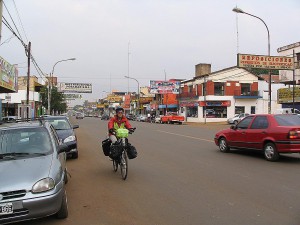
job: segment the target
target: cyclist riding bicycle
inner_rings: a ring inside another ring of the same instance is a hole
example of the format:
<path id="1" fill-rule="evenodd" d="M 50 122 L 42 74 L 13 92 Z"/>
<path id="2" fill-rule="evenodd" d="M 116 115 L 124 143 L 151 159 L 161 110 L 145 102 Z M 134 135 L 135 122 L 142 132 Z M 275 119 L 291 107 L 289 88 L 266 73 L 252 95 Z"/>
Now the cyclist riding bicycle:
<path id="1" fill-rule="evenodd" d="M 117 107 L 115 111 L 116 111 L 116 115 L 109 120 L 108 125 L 109 137 L 112 143 L 114 143 L 118 140 L 117 139 L 115 135 L 115 131 L 120 128 L 125 128 L 129 130 L 131 130 L 133 129 L 130 123 L 129 124 L 129 120 L 125 117 L 124 113 L 124 109 L 121 107 Z"/>

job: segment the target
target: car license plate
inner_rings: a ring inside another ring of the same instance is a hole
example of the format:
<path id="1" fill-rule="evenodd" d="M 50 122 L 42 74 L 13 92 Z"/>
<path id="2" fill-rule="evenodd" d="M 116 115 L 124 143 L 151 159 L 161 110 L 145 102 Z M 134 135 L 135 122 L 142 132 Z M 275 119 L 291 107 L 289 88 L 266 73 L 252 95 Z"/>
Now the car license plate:
<path id="1" fill-rule="evenodd" d="M 0 204 L 0 215 L 11 214 L 13 213 L 13 207 L 12 203 L 3 203 L 5 204 Z"/>

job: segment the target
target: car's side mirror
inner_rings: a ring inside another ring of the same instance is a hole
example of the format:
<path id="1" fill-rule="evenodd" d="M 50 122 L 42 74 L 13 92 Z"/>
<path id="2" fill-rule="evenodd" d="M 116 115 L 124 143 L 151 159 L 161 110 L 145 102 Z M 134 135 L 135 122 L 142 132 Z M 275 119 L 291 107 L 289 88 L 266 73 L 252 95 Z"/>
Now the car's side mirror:
<path id="1" fill-rule="evenodd" d="M 232 125 L 231 124 L 230 129 L 236 130 L 237 126 L 236 128 L 236 125 Z"/>
<path id="2" fill-rule="evenodd" d="M 67 152 L 71 150 L 68 145 L 63 143 L 64 144 L 59 145 L 58 148 L 58 154 L 59 154 L 63 152 Z"/>
<path id="3" fill-rule="evenodd" d="M 73 125 L 73 129 L 75 129 L 79 128 L 79 125 Z"/>
<path id="4" fill-rule="evenodd" d="M 57 151 L 58 154 L 63 152 L 67 152 L 71 150 L 67 144 L 62 144 L 58 146 L 58 153 Z"/>

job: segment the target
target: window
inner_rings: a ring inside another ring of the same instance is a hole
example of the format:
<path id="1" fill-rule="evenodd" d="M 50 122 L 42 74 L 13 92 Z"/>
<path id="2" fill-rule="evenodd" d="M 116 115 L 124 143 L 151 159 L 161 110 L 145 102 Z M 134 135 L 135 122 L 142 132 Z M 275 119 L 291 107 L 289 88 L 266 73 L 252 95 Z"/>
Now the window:
<path id="1" fill-rule="evenodd" d="M 238 129 L 246 129 L 250 126 L 249 125 L 251 122 L 253 118 L 253 116 L 248 116 L 250 117 L 247 117 L 240 122 L 237 126 Z"/>
<path id="2" fill-rule="evenodd" d="M 187 107 L 187 117 L 198 117 L 198 106 L 194 107 Z"/>
<path id="3" fill-rule="evenodd" d="M 241 95 L 250 95 L 251 93 L 251 88 L 250 84 L 244 83 L 242 83 L 241 86 Z"/>
<path id="4" fill-rule="evenodd" d="M 255 114 L 255 106 L 251 106 L 251 114 Z"/>
<path id="5" fill-rule="evenodd" d="M 268 128 L 269 125 L 268 120 L 266 116 L 257 116 L 254 120 L 251 126 L 251 129 L 264 129 Z"/>
<path id="6" fill-rule="evenodd" d="M 243 106 L 236 106 L 235 109 L 235 114 L 240 114 L 245 112 L 245 107 Z"/>
<path id="7" fill-rule="evenodd" d="M 214 85 L 214 95 L 219 96 L 224 96 L 224 83 L 220 82 L 215 82 Z"/>
<path id="8" fill-rule="evenodd" d="M 227 107 L 221 106 L 210 106 L 208 107 L 203 107 L 203 119 L 205 116 L 205 109 L 206 111 L 206 117 L 209 118 L 227 118 Z"/>

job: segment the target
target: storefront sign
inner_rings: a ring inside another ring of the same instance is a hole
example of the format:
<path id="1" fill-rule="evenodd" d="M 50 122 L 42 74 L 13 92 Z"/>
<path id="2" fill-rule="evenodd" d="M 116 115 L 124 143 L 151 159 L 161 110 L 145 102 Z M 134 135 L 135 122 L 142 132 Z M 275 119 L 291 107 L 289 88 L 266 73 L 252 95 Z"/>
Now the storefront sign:
<path id="1" fill-rule="evenodd" d="M 293 57 L 275 56 L 255 55 L 241 54 L 237 54 L 237 66 L 243 68 L 260 68 L 264 69 L 283 70 L 293 70 L 294 68 L 294 61 Z"/>
<path id="2" fill-rule="evenodd" d="M 139 101 L 142 105 L 143 104 L 149 103 L 154 99 L 151 97 L 141 97 Z"/>
<path id="3" fill-rule="evenodd" d="M 200 101 L 200 106 L 227 106 L 227 107 L 231 106 L 231 101 Z"/>
<path id="4" fill-rule="evenodd" d="M 180 107 L 195 107 L 199 106 L 199 102 L 197 101 L 195 102 L 180 102 Z"/>
<path id="5" fill-rule="evenodd" d="M 107 100 L 112 103 L 117 102 L 122 102 L 123 100 L 122 96 L 109 96 L 108 95 Z"/>

